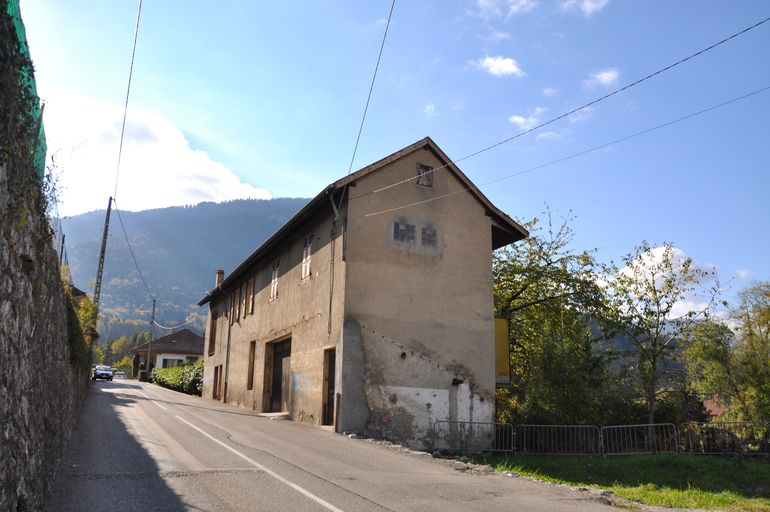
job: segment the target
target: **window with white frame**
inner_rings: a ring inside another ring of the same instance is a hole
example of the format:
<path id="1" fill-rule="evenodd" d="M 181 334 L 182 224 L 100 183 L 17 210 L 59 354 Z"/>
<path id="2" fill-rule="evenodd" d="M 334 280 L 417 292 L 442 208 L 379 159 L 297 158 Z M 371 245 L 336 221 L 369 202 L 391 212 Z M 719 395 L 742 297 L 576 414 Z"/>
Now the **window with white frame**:
<path id="1" fill-rule="evenodd" d="M 303 249 L 301 271 L 301 279 L 303 280 L 308 278 L 312 276 L 311 267 L 312 245 L 313 238 L 312 234 L 304 238 L 304 244 Z"/>
<path id="2" fill-rule="evenodd" d="M 278 284 L 279 266 L 280 260 L 275 260 L 272 267 L 271 283 L 270 296 L 270 300 L 276 299 L 278 294 Z"/>

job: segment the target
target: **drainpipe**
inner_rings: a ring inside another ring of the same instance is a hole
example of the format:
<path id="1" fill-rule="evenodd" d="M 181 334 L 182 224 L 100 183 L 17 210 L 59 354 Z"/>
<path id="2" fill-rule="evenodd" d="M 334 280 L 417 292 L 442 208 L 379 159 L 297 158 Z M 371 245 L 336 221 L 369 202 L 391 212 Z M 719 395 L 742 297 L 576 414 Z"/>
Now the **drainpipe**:
<path id="1" fill-rule="evenodd" d="M 334 219 L 332 223 L 330 234 L 330 272 L 329 295 L 328 322 L 327 330 L 329 335 L 331 334 L 332 328 L 332 310 L 334 286 L 334 273 L 335 247 L 336 243 L 335 242 L 336 226 L 339 219 L 339 210 L 334 201 L 333 192 L 330 196 L 330 201 L 334 214 Z"/>
<path id="2" fill-rule="evenodd" d="M 228 381 L 229 369 L 230 351 L 232 323 L 228 317 L 227 325 L 228 323 L 227 341 L 225 366 L 223 379 L 224 379 L 223 391 L 223 395 L 222 397 L 223 403 L 227 403 L 228 393 Z M 230 308 L 230 313 L 232 316 L 232 308 Z"/>

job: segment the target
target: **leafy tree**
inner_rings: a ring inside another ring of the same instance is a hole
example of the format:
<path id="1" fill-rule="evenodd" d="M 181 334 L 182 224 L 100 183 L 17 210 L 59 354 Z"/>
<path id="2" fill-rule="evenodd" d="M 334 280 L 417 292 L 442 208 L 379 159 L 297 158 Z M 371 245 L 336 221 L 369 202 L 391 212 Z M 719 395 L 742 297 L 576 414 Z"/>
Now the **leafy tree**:
<path id="1" fill-rule="evenodd" d="M 719 285 L 715 272 L 697 267 L 692 260 L 668 243 L 654 249 L 645 242 L 622 259 L 623 266 L 619 268 L 613 264 L 607 267 L 605 280 L 609 310 L 617 328 L 634 342 L 638 358 L 638 378 L 647 409 L 647 421 L 653 424 L 659 400 L 668 390 L 666 378 L 673 365 L 677 343 L 699 320 L 706 318 L 715 304 L 719 291 Z M 694 299 L 699 300 L 698 305 L 689 303 Z"/>
<path id="2" fill-rule="evenodd" d="M 126 356 L 114 363 L 113 367 L 118 371 L 122 371 L 128 376 L 132 375 L 133 363 L 133 359 L 127 356 Z"/>
<path id="3" fill-rule="evenodd" d="M 770 416 L 770 282 L 755 283 L 739 294 L 740 305 L 731 312 L 730 318 L 733 330 L 723 323 L 711 321 L 697 324 L 687 333 L 685 353 L 688 371 L 697 388 L 701 393 L 715 396 L 728 410 L 728 417 L 736 420 L 767 421 Z"/>
<path id="4" fill-rule="evenodd" d="M 571 250 L 572 233 L 569 216 L 555 228 L 550 212 L 546 210 L 547 224 L 543 228 L 537 218 L 526 224 L 531 236 L 514 245 L 496 252 L 493 263 L 495 314 L 510 319 L 511 369 L 512 389 L 498 394 L 502 420 L 513 421 L 575 423 L 595 419 L 601 412 L 608 397 L 603 391 L 614 387 L 607 383 L 613 378 L 609 370 L 610 353 L 596 349 L 597 342 L 604 337 L 602 328 L 603 309 L 602 290 L 597 284 L 596 265 L 592 252 Z"/>
<path id="5" fill-rule="evenodd" d="M 684 337 L 684 355 L 688 373 L 695 389 L 705 396 L 714 396 L 721 401 L 742 400 L 741 383 L 743 379 L 740 369 L 735 364 L 734 346 L 736 342 L 734 333 L 723 323 L 710 320 L 694 324 Z"/>
<path id="6" fill-rule="evenodd" d="M 758 420 L 767 420 L 770 416 L 770 282 L 761 282 L 753 285 L 740 293 L 740 305 L 733 313 L 733 318 L 738 324 L 736 329 L 740 341 L 735 349 L 737 364 L 744 369 L 747 389 L 744 397 L 747 416 L 751 419 Z"/>

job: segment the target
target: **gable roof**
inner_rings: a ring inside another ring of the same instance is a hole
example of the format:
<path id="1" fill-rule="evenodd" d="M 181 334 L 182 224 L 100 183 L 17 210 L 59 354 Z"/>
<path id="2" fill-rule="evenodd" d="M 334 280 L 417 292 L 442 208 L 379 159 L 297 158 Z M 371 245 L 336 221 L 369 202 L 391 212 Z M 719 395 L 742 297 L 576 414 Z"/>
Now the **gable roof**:
<path id="1" fill-rule="evenodd" d="M 529 236 L 527 230 L 495 206 L 489 200 L 433 141 L 430 137 L 426 137 L 328 185 L 270 237 L 223 280 L 219 286 L 210 291 L 198 302 L 199 307 L 204 305 L 225 291 L 254 265 L 262 257 L 280 242 L 289 236 L 294 228 L 313 215 L 335 192 L 376 171 L 420 149 L 430 150 L 448 171 L 453 173 L 465 187 L 484 207 L 488 216 L 492 218 L 492 237 L 494 250 Z"/>
<path id="2" fill-rule="evenodd" d="M 167 353 L 202 356 L 204 352 L 204 338 L 195 334 L 188 329 L 183 329 L 179 331 L 138 346 L 130 350 L 130 352 L 146 356 L 148 349 L 148 344 L 152 344 L 151 349 L 152 353 Z"/>

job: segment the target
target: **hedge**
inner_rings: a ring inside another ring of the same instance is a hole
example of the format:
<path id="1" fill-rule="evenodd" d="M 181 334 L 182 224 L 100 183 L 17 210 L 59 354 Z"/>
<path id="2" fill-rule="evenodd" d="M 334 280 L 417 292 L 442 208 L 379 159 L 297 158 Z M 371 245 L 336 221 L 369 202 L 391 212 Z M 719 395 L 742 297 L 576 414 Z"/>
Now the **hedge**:
<path id="1" fill-rule="evenodd" d="M 188 394 L 200 396 L 202 394 L 203 374 L 203 361 L 191 364 L 187 364 L 171 368 L 156 368 L 153 373 L 152 382 L 161 386 Z"/>

